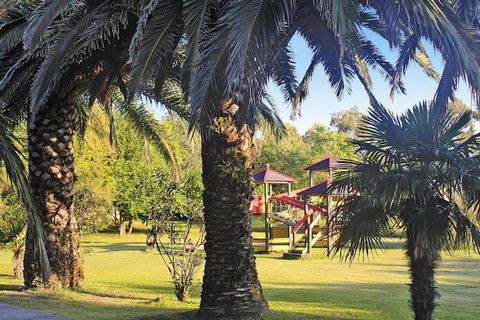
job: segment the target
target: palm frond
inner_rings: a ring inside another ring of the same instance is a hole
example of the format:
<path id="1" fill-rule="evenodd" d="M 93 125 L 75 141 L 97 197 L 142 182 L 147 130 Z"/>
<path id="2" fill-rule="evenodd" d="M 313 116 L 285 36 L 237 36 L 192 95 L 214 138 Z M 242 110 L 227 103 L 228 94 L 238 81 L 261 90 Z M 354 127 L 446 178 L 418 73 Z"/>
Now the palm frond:
<path id="1" fill-rule="evenodd" d="M 187 40 L 187 44 L 185 50 L 185 58 L 184 67 L 182 75 L 182 88 L 186 97 L 190 96 L 188 91 L 193 70 L 196 69 L 199 62 L 200 49 L 202 48 L 205 37 L 206 27 L 208 20 L 207 10 L 211 4 L 209 0 L 189 0 L 184 1 L 183 16 Z"/>
<path id="2" fill-rule="evenodd" d="M 69 6 L 78 1 L 68 0 L 43 0 L 39 4 L 28 18 L 28 26 L 25 31 L 24 36 L 24 46 L 33 52 L 39 45 L 46 32 L 47 29 L 55 19 L 63 13 Z M 81 5 L 79 2 L 75 5 Z"/>
<path id="3" fill-rule="evenodd" d="M 145 105 L 138 103 L 120 102 L 116 104 L 116 108 L 120 113 L 133 127 L 141 140 L 145 139 L 152 143 L 167 162 L 171 163 L 174 174 L 178 177 L 179 173 L 178 163 L 177 163 L 175 154 L 172 150 L 172 148 L 169 143 L 165 140 L 159 123 L 151 112 L 147 109 Z"/>
<path id="4" fill-rule="evenodd" d="M 140 23 L 135 34 L 130 48 L 130 52 L 133 62 L 128 89 L 133 93 L 138 91 L 142 82 L 149 74 L 149 69 L 153 65 L 157 65 L 158 61 L 166 59 L 170 61 L 173 53 L 179 42 L 182 31 L 182 28 L 178 25 L 181 19 L 182 7 L 180 3 L 176 1 L 172 2 L 166 1 L 160 3 L 152 12 L 150 20 L 144 24 Z M 158 70 L 157 68 L 156 73 L 161 75 L 166 70 Z M 150 13 L 149 7 L 143 15 L 146 15 Z M 172 63 L 163 63 L 168 67 Z M 147 17 L 142 16 L 140 22 Z"/>

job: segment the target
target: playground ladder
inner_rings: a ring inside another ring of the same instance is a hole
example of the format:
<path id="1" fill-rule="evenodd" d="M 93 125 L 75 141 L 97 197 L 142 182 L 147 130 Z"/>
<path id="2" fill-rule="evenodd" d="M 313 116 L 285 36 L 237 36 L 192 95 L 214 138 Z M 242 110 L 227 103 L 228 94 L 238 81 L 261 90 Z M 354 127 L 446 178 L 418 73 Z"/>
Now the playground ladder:
<path id="1" fill-rule="evenodd" d="M 296 222 L 272 214 L 272 219 L 276 220 L 289 226 L 291 235 L 290 248 L 286 256 L 292 256 L 290 257 L 300 256 L 311 252 L 312 247 L 320 240 L 324 238 L 320 229 L 316 227 L 321 217 L 325 217 L 326 213 L 324 209 L 315 205 L 307 204 L 308 213 L 304 215 L 302 219 Z M 302 201 L 284 194 L 281 194 L 273 197 L 271 199 L 278 202 L 283 203 L 295 208 L 304 209 L 305 203 Z M 314 212 L 318 212 L 317 216 L 310 222 L 309 222 Z M 298 241 L 298 237 L 302 237 L 300 241 Z"/>

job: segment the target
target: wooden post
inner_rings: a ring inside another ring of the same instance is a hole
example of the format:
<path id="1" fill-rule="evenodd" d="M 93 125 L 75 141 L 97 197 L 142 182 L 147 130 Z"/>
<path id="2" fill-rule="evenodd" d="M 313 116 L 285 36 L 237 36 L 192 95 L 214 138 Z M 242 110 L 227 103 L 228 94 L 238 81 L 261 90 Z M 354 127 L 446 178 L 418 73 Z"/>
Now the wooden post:
<path id="1" fill-rule="evenodd" d="M 330 256 L 331 248 L 331 228 L 330 224 L 331 212 L 331 197 L 329 196 L 327 196 L 327 214 L 326 218 L 327 236 L 327 256 Z"/>
<path id="2" fill-rule="evenodd" d="M 288 182 L 288 195 L 291 195 L 292 187 L 292 186 L 291 182 Z"/>
<path id="3" fill-rule="evenodd" d="M 267 182 L 265 182 L 264 187 L 264 213 L 265 243 L 265 248 L 268 253 L 269 251 L 269 233 L 270 235 L 268 216 L 269 218 L 269 186 Z"/>
<path id="4" fill-rule="evenodd" d="M 309 183 L 310 187 L 313 186 L 314 182 L 313 177 L 313 170 L 309 170 Z"/>
<path id="5" fill-rule="evenodd" d="M 294 236 L 292 230 L 293 229 L 292 226 L 288 225 L 288 229 L 289 245 L 289 250 L 293 250 L 294 248 Z"/>
<path id="6" fill-rule="evenodd" d="M 311 234 L 310 223 L 310 218 L 308 218 L 305 220 L 305 224 L 304 226 L 305 230 L 307 233 L 307 253 L 311 253 L 312 233 Z M 304 206 L 304 215 L 308 215 L 308 199 L 307 195 L 305 195 L 303 196 Z"/>
<path id="7" fill-rule="evenodd" d="M 331 250 L 331 227 L 330 222 L 331 224 L 331 218 L 332 210 L 331 208 L 332 204 L 332 200 L 331 196 L 327 195 L 327 215 L 326 219 L 327 227 L 327 255 L 330 256 Z M 332 170 L 333 169 L 329 168 L 329 179 L 326 180 L 331 182 L 332 180 Z M 328 186 L 328 181 L 327 183 L 327 188 Z"/>

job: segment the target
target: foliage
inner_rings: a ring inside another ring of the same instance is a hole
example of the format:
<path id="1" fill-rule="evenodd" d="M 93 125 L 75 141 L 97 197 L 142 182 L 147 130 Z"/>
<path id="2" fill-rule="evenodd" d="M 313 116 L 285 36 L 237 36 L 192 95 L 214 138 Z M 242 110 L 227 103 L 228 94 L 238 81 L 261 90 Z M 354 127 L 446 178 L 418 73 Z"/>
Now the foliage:
<path id="1" fill-rule="evenodd" d="M 114 188 L 114 195 L 113 204 L 118 215 L 115 216 L 115 223 L 118 228 L 124 227 L 123 224 L 127 221 L 131 221 L 137 218 L 146 211 L 147 197 L 145 186 L 145 181 L 149 175 L 148 168 L 141 146 L 131 140 L 135 138 L 134 132 L 126 127 L 118 132 L 119 149 L 117 152 L 117 156 L 113 164 L 112 176 Z"/>
<path id="2" fill-rule="evenodd" d="M 171 276 L 175 289 L 176 298 L 180 301 L 185 301 L 191 293 L 195 276 L 203 263 L 203 255 L 199 250 L 204 243 L 202 186 L 199 173 L 194 171 L 187 172 L 185 179 L 179 183 L 175 181 L 164 172 L 159 169 L 150 181 L 148 192 L 151 195 L 148 202 L 148 215 L 145 220 L 152 225 L 148 233 L 149 239 L 154 245 L 161 256 Z M 201 228 L 196 241 L 192 241 L 191 232 L 194 225 Z"/>
<path id="3" fill-rule="evenodd" d="M 472 115 L 469 110 L 456 117 L 451 111 L 439 120 L 432 105 L 422 102 L 398 118 L 378 104 L 374 104 L 363 124 L 358 139 L 354 141 L 360 160 L 344 161 L 344 165 L 347 170 L 338 174 L 330 190 L 349 194 L 334 216 L 333 227 L 339 234 L 335 244 L 337 251 L 345 252 L 345 258 L 354 259 L 358 252 L 369 254 L 376 248 L 382 246 L 386 234 L 394 225 L 402 228 L 406 235 L 406 252 L 410 260 L 412 305 L 416 319 L 429 319 L 435 305 L 436 291 L 434 284 L 434 271 L 442 249 L 451 251 L 467 245 L 480 254 L 480 227 L 470 216 L 469 210 L 476 210 L 478 216 L 480 205 L 480 153 L 480 134 L 475 134 L 464 140 L 462 136 L 468 127 Z"/>
<path id="4" fill-rule="evenodd" d="M 316 124 L 301 136 L 292 125 L 286 124 L 286 136 L 279 138 L 267 130 L 258 140 L 260 154 L 256 162 L 257 167 L 262 168 L 269 164 L 275 169 L 295 177 L 298 181 L 298 186 L 305 186 L 308 182 L 308 178 L 303 168 L 308 165 L 314 162 L 330 156 L 338 159 L 354 157 L 354 148 L 350 141 L 350 137 L 345 133 L 336 131 L 320 124 Z"/>
<path id="5" fill-rule="evenodd" d="M 330 126 L 334 127 L 339 131 L 347 134 L 351 136 L 357 136 L 359 126 L 364 115 L 360 110 L 358 106 L 355 106 L 348 110 L 332 113 L 331 117 Z"/>
<path id="6" fill-rule="evenodd" d="M 148 233 L 153 237 L 153 241 L 157 250 L 160 254 L 169 272 L 175 288 L 175 295 L 179 301 L 184 301 L 188 299 L 192 292 L 195 277 L 199 271 L 204 261 L 204 257 L 200 249 L 203 245 L 204 241 L 204 234 L 202 226 L 197 240 L 194 243 L 191 238 L 191 231 L 195 221 L 189 216 L 185 222 L 180 222 L 169 219 L 168 216 L 163 216 L 161 220 L 157 220 Z M 161 236 L 166 236 L 168 240 L 163 240 Z"/>
<path id="7" fill-rule="evenodd" d="M 27 218 L 28 217 L 24 207 L 15 190 L 12 186 L 7 184 L 5 188 L 2 189 L 0 200 L 0 248 L 5 248 L 11 250 L 13 254 L 13 271 L 14 277 L 19 278 L 22 276 L 23 266 L 23 256 L 25 249 L 25 242 Z"/>
<path id="8" fill-rule="evenodd" d="M 166 130 L 165 136 L 178 152 L 182 171 L 181 177 L 173 176 L 167 164 L 156 151 L 149 148 L 148 144 L 140 145 L 135 141 L 136 135 L 127 122 L 119 122 L 118 141 L 119 147 L 112 168 L 112 177 L 114 189 L 114 196 L 113 203 L 118 212 L 119 222 L 137 219 L 148 221 L 150 216 L 166 210 L 174 210 L 179 217 L 184 215 L 202 212 L 201 198 L 202 184 L 201 180 L 199 155 L 192 152 L 188 143 L 186 131 L 178 129 L 184 127 L 180 120 L 169 119 L 162 122 L 162 127 Z"/>
<path id="9" fill-rule="evenodd" d="M 266 131 L 262 137 L 258 139 L 260 154 L 256 162 L 257 169 L 262 169 L 269 163 L 273 169 L 278 170 L 299 179 L 302 185 L 306 183 L 305 172 L 301 169 L 304 167 L 312 160 L 312 154 L 308 144 L 302 139 L 302 137 L 292 125 L 288 124 L 286 126 L 286 135 L 278 139 L 273 133 Z"/>
<path id="10" fill-rule="evenodd" d="M 338 159 L 349 159 L 354 157 L 354 149 L 350 141 L 350 137 L 346 134 L 341 132 L 337 132 L 327 127 L 320 124 L 316 124 L 304 134 L 303 139 L 309 146 L 314 157 L 317 161 L 327 156 L 331 156 Z"/>
<path id="11" fill-rule="evenodd" d="M 83 234 L 94 233 L 108 228 L 111 224 L 110 218 L 112 209 L 110 203 L 85 185 L 81 185 L 76 187 L 75 202 L 76 217 L 80 233 Z"/>

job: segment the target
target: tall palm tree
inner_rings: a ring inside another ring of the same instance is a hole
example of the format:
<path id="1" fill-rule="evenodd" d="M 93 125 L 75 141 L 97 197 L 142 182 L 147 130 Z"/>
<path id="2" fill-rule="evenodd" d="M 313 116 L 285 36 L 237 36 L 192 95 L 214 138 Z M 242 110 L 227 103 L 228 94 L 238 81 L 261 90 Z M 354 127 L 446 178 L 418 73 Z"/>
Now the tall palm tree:
<path id="1" fill-rule="evenodd" d="M 35 22 L 35 15 L 42 7 L 19 6 L 8 12 L 4 17 L 1 36 L 3 67 L 1 86 L 1 99 L 8 107 L 4 111 L 18 119 L 27 112 L 29 116 L 29 164 L 31 183 L 39 205 L 43 212 L 44 229 L 47 234 L 47 249 L 52 270 L 49 284 L 59 284 L 66 287 L 77 287 L 83 279 L 83 269 L 79 254 L 79 242 L 76 222 L 73 210 L 74 160 L 73 140 L 75 121 L 81 135 L 84 131 L 89 111 L 95 100 L 100 100 L 105 110 L 110 116 L 112 132 L 114 134 L 113 108 L 115 108 L 133 124 L 140 136 L 150 140 L 168 160 L 173 161 L 174 157 L 167 143 L 163 140 L 158 124 L 143 104 L 112 103 L 116 90 L 125 90 L 124 77 L 129 67 L 126 54 L 128 42 L 123 42 L 121 38 L 111 44 L 98 44 L 57 79 L 57 83 L 45 90 L 50 95 L 45 95 L 45 107 L 39 109 L 39 104 L 33 104 L 30 112 L 25 110 L 31 100 L 29 86 L 37 87 L 36 80 L 49 64 L 49 51 L 58 46 L 58 38 L 44 37 L 32 52 L 21 49 L 24 44 L 22 40 L 23 31 Z M 36 285 L 38 277 L 38 251 L 33 245 L 34 233 L 31 224 L 27 232 L 27 242 L 25 260 L 24 279 L 27 286 Z M 180 109 L 172 87 L 169 82 L 163 90 L 162 101 L 174 110 Z M 61 38 L 69 30 L 48 30 Z"/>
<path id="2" fill-rule="evenodd" d="M 274 1 L 224 2 L 214 23 L 208 14 L 199 19 L 203 12 L 211 12 L 208 2 L 185 1 L 187 38 L 192 42 L 190 55 L 199 59 L 186 69 L 191 71 L 189 92 L 192 113 L 191 126 L 202 132 L 205 194 L 206 251 L 207 257 L 199 316 L 205 318 L 220 318 L 233 314 L 241 316 L 259 315 L 265 306 L 256 272 L 251 240 L 250 216 L 247 205 L 250 199 L 252 190 L 250 185 L 252 138 L 255 124 L 260 117 L 268 79 L 277 79 L 274 71 L 281 61 L 293 62 L 288 47 L 291 37 L 298 32 L 304 37 L 314 53 L 310 67 L 292 95 L 288 90 L 283 90 L 296 107 L 308 92 L 309 81 L 317 65 L 323 65 L 331 85 L 340 97 L 349 87 L 349 81 L 356 77 L 361 81 L 373 101 L 368 67 L 383 69 L 394 90 L 401 89 L 401 78 L 410 60 L 417 61 L 432 77 L 438 77 L 430 66 L 420 39 L 426 38 L 442 53 L 449 66 L 442 74 L 436 101 L 437 110 L 442 113 L 460 75 L 465 75 L 475 93 L 479 90 L 478 62 L 478 48 L 474 50 L 476 38 L 455 16 L 451 8 L 445 2 L 419 1 L 387 2 L 383 1 Z M 401 54 L 395 71 L 389 66 L 369 39 L 365 28 L 387 39 L 393 48 L 398 48 Z"/>
<path id="3" fill-rule="evenodd" d="M 37 206 L 34 197 L 30 191 L 28 178 L 26 174 L 25 169 L 20 151 L 17 147 L 18 143 L 17 139 L 13 133 L 13 122 L 8 118 L 0 113 L 0 164 L 4 165 L 7 175 L 15 187 L 20 198 L 24 204 L 28 214 L 28 220 L 32 228 L 32 243 L 39 256 L 39 276 L 45 281 L 49 281 L 50 267 L 45 246 L 43 230 L 43 225 L 41 217 L 41 212 Z M 3 107 L 0 104 L 0 109 Z"/>
<path id="4" fill-rule="evenodd" d="M 443 250 L 451 251 L 464 245 L 471 246 L 480 254 L 480 229 L 478 223 L 469 219 L 469 209 L 477 212 L 480 205 L 480 134 L 471 135 L 467 140 L 462 139 L 471 119 L 471 111 L 466 112 L 458 117 L 448 111 L 439 121 L 433 106 L 426 103 L 421 103 L 398 118 L 378 104 L 374 104 L 363 124 L 358 140 L 354 140 L 360 160 L 342 163 L 346 172 L 339 173 L 331 188 L 343 192 L 350 193 L 343 204 L 337 208 L 332 224 L 338 235 L 335 245 L 338 251 L 345 253 L 345 258 L 354 259 L 359 252 L 371 253 L 375 248 L 382 247 L 384 238 L 393 227 L 400 227 L 405 235 L 405 252 L 409 259 L 411 304 L 416 320 L 432 320 L 438 294 L 434 274 Z M 439 139 L 437 135 L 437 122 L 441 125 Z"/>

